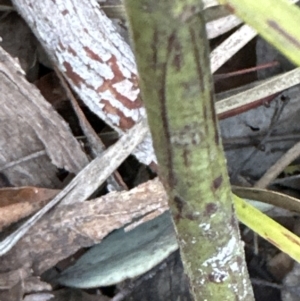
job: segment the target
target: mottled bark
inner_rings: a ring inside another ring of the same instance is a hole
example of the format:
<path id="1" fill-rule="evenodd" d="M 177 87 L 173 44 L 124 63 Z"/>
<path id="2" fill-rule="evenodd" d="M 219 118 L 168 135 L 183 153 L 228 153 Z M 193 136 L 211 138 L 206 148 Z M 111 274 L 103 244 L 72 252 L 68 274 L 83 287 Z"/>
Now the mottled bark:
<path id="1" fill-rule="evenodd" d="M 140 98 L 136 67 L 133 54 L 129 46 L 116 31 L 110 19 L 104 14 L 95 0 L 46 0 L 42 1 L 26 0 L 12 0 L 13 4 L 31 28 L 50 57 L 52 61 L 64 75 L 72 87 L 89 108 L 105 122 L 121 134 L 125 132 L 146 115 L 143 105 Z M 134 153 L 141 162 L 148 164 L 156 160 L 153 151 L 150 133 L 136 149 Z"/>
<path id="2" fill-rule="evenodd" d="M 118 33 L 109 18 L 104 14 L 96 0 L 46 0 L 42 1 L 26 0 L 12 0 L 14 6 L 26 21 L 41 43 L 43 47 L 51 58 L 53 63 L 58 67 L 73 88 L 87 106 L 106 123 L 115 129 L 118 133 L 122 134 L 130 128 L 139 120 L 147 114 L 141 101 L 137 80 L 137 72 L 133 54 L 129 46 Z M 225 41 L 221 47 L 217 47 L 211 54 L 211 64 L 213 73 L 241 48 L 236 46 L 236 37 Z M 144 140 L 133 152 L 139 161 L 147 165 L 156 161 L 150 134 L 148 134 Z M 224 17 L 225 20 L 218 20 L 207 23 L 207 33 L 213 37 L 219 34 L 219 30 L 213 32 L 212 28 L 220 26 L 219 21 L 221 21 L 221 29 L 225 28 L 223 21 L 227 26 L 232 22 Z M 240 45 L 244 45 L 256 35 L 249 27 L 241 36 L 250 36 L 245 43 L 238 32 Z M 218 113 L 226 114 L 228 108 L 224 102 Z M 217 4 L 217 1 L 208 0 L 205 4 L 206 8 Z"/>

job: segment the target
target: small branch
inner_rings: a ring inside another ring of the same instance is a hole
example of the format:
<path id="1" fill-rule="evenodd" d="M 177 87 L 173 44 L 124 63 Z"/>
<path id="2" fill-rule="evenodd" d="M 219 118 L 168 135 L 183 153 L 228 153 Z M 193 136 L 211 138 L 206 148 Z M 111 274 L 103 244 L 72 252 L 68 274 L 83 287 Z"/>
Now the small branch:
<path id="1" fill-rule="evenodd" d="M 215 74 L 213 78 L 214 78 L 215 81 L 241 75 L 247 74 L 253 72 L 260 71 L 258 70 L 263 70 L 268 68 L 275 67 L 279 65 L 279 62 L 275 61 L 267 63 L 257 66 L 253 67 L 235 71 L 226 73 L 224 74 Z"/>
<path id="2" fill-rule="evenodd" d="M 215 49 L 211 52 L 210 56 L 211 64 L 211 70 L 213 74 L 217 70 L 223 65 L 235 54 L 257 35 L 256 31 L 247 25 L 244 25 L 236 31 L 228 38 L 223 42 Z"/>
<path id="3" fill-rule="evenodd" d="M 217 37 L 231 30 L 241 24 L 242 22 L 240 19 L 233 15 L 229 15 L 219 19 L 206 23 L 206 29 L 208 37 L 208 39 L 212 39 Z"/>
<path id="4" fill-rule="evenodd" d="M 25 156 L 17 160 L 12 161 L 2 166 L 0 166 L 0 171 L 2 171 L 6 169 L 11 168 L 22 163 L 39 157 L 47 154 L 45 150 L 44 150 L 33 153 L 27 156 Z"/>
<path id="5" fill-rule="evenodd" d="M 220 120 L 234 115 L 241 112 L 246 111 L 258 105 L 258 104 L 262 104 L 263 100 L 267 97 L 283 91 L 287 89 L 300 83 L 300 67 L 275 77 L 269 80 L 265 81 L 261 84 L 253 88 L 249 89 L 244 92 L 239 93 L 227 98 L 217 102 L 216 105 L 216 111 Z"/>
<path id="6" fill-rule="evenodd" d="M 254 187 L 260 188 L 264 188 L 268 186 L 273 180 L 275 180 L 278 175 L 290 164 L 296 159 L 300 156 L 300 142 L 298 142 L 290 149 L 273 165 L 272 165 L 260 179 L 260 180 L 255 183 Z"/>
<path id="7" fill-rule="evenodd" d="M 264 136 L 259 142 L 257 146 L 252 150 L 244 160 L 242 164 L 232 173 L 231 177 L 234 179 L 236 178 L 240 171 L 247 163 L 257 152 L 259 150 L 264 146 L 264 144 L 271 135 L 275 127 L 278 123 L 278 121 L 282 113 L 284 108 L 288 102 L 289 101 L 285 101 L 278 107 L 278 101 L 277 104 L 276 102 L 277 106 L 275 109 L 272 117 L 270 123 L 267 133 Z M 260 188 L 264 188 L 266 187 L 262 187 Z"/>
<path id="8" fill-rule="evenodd" d="M 78 118 L 81 128 L 87 139 L 89 143 L 93 157 L 95 158 L 101 155 L 105 150 L 105 146 L 86 118 L 67 83 L 63 77 L 60 71 L 55 66 L 54 69 L 62 85 L 65 90 L 67 95 Z M 109 176 L 107 180 L 111 186 L 110 187 L 109 191 L 113 190 L 118 191 L 124 190 L 128 190 L 126 185 L 117 171 L 115 171 L 113 175 Z"/>

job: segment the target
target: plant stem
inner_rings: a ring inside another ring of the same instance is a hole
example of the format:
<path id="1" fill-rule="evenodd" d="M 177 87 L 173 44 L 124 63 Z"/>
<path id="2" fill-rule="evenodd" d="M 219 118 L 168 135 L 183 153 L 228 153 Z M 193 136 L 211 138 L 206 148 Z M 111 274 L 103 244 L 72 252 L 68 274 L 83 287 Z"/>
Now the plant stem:
<path id="1" fill-rule="evenodd" d="M 140 85 L 148 116 L 148 120 L 159 165 L 159 173 L 168 194 L 182 259 L 194 300 L 254 300 L 244 258 L 243 246 L 240 240 L 239 231 L 232 204 L 232 198 L 223 150 L 214 109 L 214 95 L 209 64 L 209 51 L 202 11 L 197 0 L 126 0 L 125 4 L 131 28 L 140 78 Z"/>

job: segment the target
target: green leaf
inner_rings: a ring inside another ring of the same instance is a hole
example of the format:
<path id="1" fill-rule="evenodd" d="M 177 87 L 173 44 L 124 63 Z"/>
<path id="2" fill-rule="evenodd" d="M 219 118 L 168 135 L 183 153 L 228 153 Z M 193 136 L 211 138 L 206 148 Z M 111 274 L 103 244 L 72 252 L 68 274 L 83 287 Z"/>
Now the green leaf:
<path id="1" fill-rule="evenodd" d="M 122 228 L 112 233 L 104 239 L 101 243 L 94 246 L 88 251 L 72 266 L 63 272 L 58 280 L 60 284 L 78 288 L 88 288 L 113 285 L 129 278 L 133 278 L 142 275 L 154 267 L 165 259 L 173 252 L 178 249 L 176 237 L 169 211 L 152 220 L 137 227 L 131 231 L 127 232 Z"/>
<path id="2" fill-rule="evenodd" d="M 230 11 L 238 16 L 257 31 L 257 32 L 289 59 L 296 64 L 300 66 L 300 33 L 299 29 L 300 11 L 298 7 L 285 0 L 266 0 L 262 1 L 248 0 L 219 0 L 220 4 L 225 4 Z"/>
<path id="3" fill-rule="evenodd" d="M 88 251 L 72 266 L 63 272 L 58 280 L 59 283 L 67 286 L 79 288 L 89 288 L 113 285 L 130 278 L 137 277 L 147 272 L 165 259 L 173 252 L 178 249 L 175 231 L 169 213 L 165 213 L 160 216 L 146 223 L 139 226 L 132 231 L 126 232 L 122 228 L 112 233 L 104 239 L 101 243 L 94 246 Z M 242 199 L 234 195 L 234 200 L 238 218 L 244 224 L 296 260 L 300 261 L 300 247 L 296 244 L 300 243 L 300 239 L 292 233 Z M 233 187 L 237 193 L 245 195 L 263 203 L 270 203 L 275 200 L 272 204 L 286 207 L 286 199 L 289 206 L 299 211 L 299 200 L 277 193 L 260 189 Z"/>
<path id="4" fill-rule="evenodd" d="M 233 194 L 236 211 L 239 221 L 241 222 L 251 229 L 259 235 L 284 252 L 297 261 L 300 262 L 300 238 L 288 230 L 260 211 L 249 204 L 244 200 L 240 198 Z"/>

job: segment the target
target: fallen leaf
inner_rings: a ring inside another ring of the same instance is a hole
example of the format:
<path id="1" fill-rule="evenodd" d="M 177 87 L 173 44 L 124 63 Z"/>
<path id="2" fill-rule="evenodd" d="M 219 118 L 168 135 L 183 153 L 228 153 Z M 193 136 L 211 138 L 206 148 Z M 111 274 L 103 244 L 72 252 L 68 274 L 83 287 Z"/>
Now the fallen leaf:
<path id="1" fill-rule="evenodd" d="M 0 66 L 0 87 L 2 94 L 7 96 L 1 99 L 0 122 L 1 135 L 0 140 L 1 148 L 0 169 L 5 175 L 13 186 L 23 186 L 30 185 L 49 188 L 60 187 L 61 183 L 57 175 L 57 168 L 61 168 L 73 173 L 78 173 L 82 168 L 88 164 L 88 159 L 77 140 L 64 120 L 42 96 L 38 89 L 27 81 L 24 76 L 24 72 L 14 59 L 7 54 L 1 47 L 0 50 L 1 59 Z"/>
<path id="2" fill-rule="evenodd" d="M 40 91 L 44 98 L 56 108 L 61 106 L 63 101 L 67 101 L 67 96 L 65 91 L 61 85 L 59 80 L 56 75 L 55 72 L 51 72 L 37 80 L 35 84 Z"/>
<path id="3" fill-rule="evenodd" d="M 25 266 L 15 270 L 3 273 L 0 274 L 0 290 L 6 290 L 10 289 L 15 286 L 22 280 L 30 276 L 31 275 L 31 271 Z M 2 300 L 1 297 L 0 300 Z"/>
<path id="4" fill-rule="evenodd" d="M 64 271 L 58 279 L 59 283 L 67 286 L 79 288 L 90 288 L 108 286 L 116 284 L 127 279 L 131 279 L 139 276 L 147 272 L 167 258 L 170 254 L 178 249 L 175 231 L 173 225 L 169 211 L 158 217 L 137 227 L 133 231 L 125 232 L 124 228 L 113 232 L 99 244 L 95 245 L 89 250 L 72 266 Z"/>
<path id="5" fill-rule="evenodd" d="M 57 194 L 59 190 L 32 187 L 28 187 L 10 188 L 12 187 L 0 189 L 0 231 L 5 227 L 13 223 L 18 221 L 23 218 L 28 216 L 33 213 L 34 213 L 40 209 Z"/>
<path id="6" fill-rule="evenodd" d="M 113 231 L 141 218 L 147 220 L 148 215 L 151 214 L 153 218 L 159 215 L 168 210 L 167 197 L 162 185 L 157 178 L 139 186 L 129 191 L 117 192 L 113 192 L 101 197 L 87 202 L 79 203 L 57 207 L 48 214 L 31 228 L 9 252 L 1 257 L 0 264 L 0 272 L 17 269 L 23 266 L 25 261 L 33 270 L 35 275 L 40 275 L 48 269 L 54 266 L 61 260 L 70 256 L 83 247 L 89 247 L 101 242 L 103 238 Z M 74 202 L 77 200 L 74 195 Z"/>

